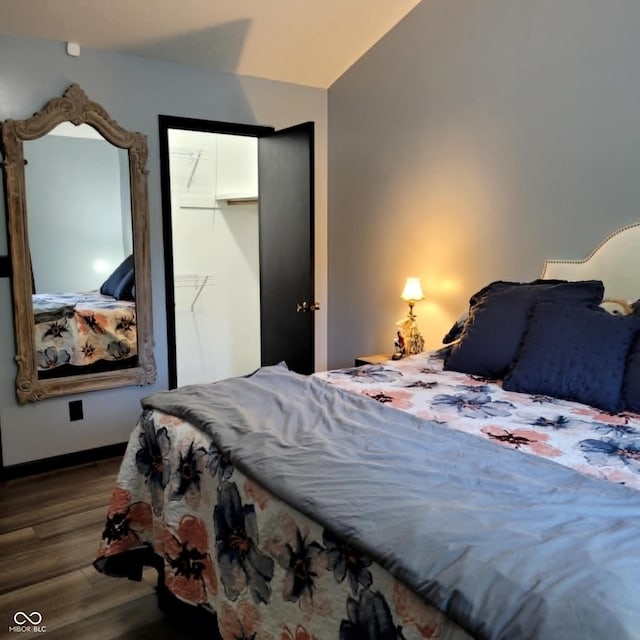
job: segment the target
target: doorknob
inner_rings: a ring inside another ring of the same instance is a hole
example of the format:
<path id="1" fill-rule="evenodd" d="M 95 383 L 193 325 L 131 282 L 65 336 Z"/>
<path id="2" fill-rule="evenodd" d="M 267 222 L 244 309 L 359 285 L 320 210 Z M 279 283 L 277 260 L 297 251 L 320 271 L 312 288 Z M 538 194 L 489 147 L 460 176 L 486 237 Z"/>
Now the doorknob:
<path id="1" fill-rule="evenodd" d="M 305 301 L 304 302 L 296 304 L 296 312 L 316 311 L 320 309 L 320 303 L 316 302 L 312 303 L 307 303 L 309 302 Z"/>

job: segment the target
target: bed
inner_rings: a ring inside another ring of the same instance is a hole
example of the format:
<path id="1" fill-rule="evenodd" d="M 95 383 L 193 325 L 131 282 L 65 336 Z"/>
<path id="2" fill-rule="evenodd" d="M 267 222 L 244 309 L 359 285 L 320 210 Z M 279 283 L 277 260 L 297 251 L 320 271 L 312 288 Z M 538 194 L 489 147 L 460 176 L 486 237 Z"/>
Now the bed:
<path id="1" fill-rule="evenodd" d="M 49 294 L 33 294 L 33 303 L 35 323 L 36 358 L 39 377 L 51 372 L 59 376 L 61 368 L 81 367 L 81 371 L 107 363 L 122 365 L 136 360 L 137 348 L 135 302 L 118 299 L 96 292 Z"/>
<path id="2" fill-rule="evenodd" d="M 36 361 L 39 379 L 84 373 L 90 373 L 137 365 L 137 339 L 134 266 L 133 255 L 128 255 L 102 284 L 99 290 L 75 293 L 33 293 L 32 298 L 35 328 Z"/>
<path id="3" fill-rule="evenodd" d="M 110 575 L 139 579 L 144 565 L 158 567 L 161 587 L 199 612 L 211 612 L 212 637 L 270 639 L 567 638 L 638 638 L 640 627 L 640 327 L 635 281 L 618 275 L 639 272 L 640 225 L 631 225 L 608 239 L 586 261 L 546 263 L 543 279 L 527 283 L 494 282 L 472 296 L 468 317 L 453 328 L 444 349 L 385 363 L 298 376 L 282 365 L 262 368 L 250 376 L 154 394 L 143 401 L 143 412 L 131 436 L 111 502 L 95 567 Z"/>

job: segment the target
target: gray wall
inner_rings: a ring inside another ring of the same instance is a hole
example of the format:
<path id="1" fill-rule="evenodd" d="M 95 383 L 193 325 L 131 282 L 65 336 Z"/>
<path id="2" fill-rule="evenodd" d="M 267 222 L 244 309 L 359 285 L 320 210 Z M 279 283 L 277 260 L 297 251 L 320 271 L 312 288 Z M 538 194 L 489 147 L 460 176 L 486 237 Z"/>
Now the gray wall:
<path id="1" fill-rule="evenodd" d="M 222 73 L 216 73 L 137 57 L 84 49 L 79 59 L 65 55 L 64 43 L 54 43 L 0 35 L 0 121 L 8 118 L 23 119 L 40 109 L 48 99 L 61 95 L 70 83 L 78 83 L 91 99 L 99 103 L 124 127 L 147 135 L 149 146 L 149 186 L 154 333 L 156 342 L 155 353 L 159 374 L 155 387 L 133 387 L 83 394 L 85 420 L 69 423 L 68 403 L 72 396 L 21 406 L 16 403 L 14 391 L 15 378 L 13 326 L 9 280 L 0 278 L 0 420 L 4 463 L 8 465 L 125 441 L 139 413 L 139 399 L 153 390 L 167 388 L 167 363 L 161 200 L 159 171 L 158 114 L 201 118 L 239 123 L 269 125 L 280 128 L 312 119 L 316 124 L 316 246 L 318 295 L 325 308 L 326 296 L 326 91 L 318 89 Z M 316 317 L 318 325 L 316 355 L 319 366 L 324 366 L 326 349 L 325 315 Z M 4 205 L 0 205 L 0 255 L 7 252 Z"/>
<path id="2" fill-rule="evenodd" d="M 605 236 L 623 225 L 640 219 L 640 37 L 640 3 L 627 0 L 484 0 L 424 0 L 329 89 L 329 366 L 350 365 L 355 355 L 392 350 L 395 322 L 407 312 L 399 296 L 406 276 L 420 276 L 427 298 L 415 308 L 427 345 L 436 346 L 473 291 L 492 279 L 532 279 L 540 274 L 544 258 L 581 258 Z"/>

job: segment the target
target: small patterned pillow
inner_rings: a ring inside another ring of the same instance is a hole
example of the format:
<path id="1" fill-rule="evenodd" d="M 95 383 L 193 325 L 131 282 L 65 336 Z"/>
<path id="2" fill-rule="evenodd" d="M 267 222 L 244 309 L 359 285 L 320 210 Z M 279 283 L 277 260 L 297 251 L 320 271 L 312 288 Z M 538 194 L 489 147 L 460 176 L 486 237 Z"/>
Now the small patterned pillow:
<path id="1" fill-rule="evenodd" d="M 599 306 L 606 311 L 614 315 L 630 315 L 634 313 L 632 305 L 627 300 L 619 298 L 605 298 Z M 637 304 L 637 302 L 633 304 Z"/>

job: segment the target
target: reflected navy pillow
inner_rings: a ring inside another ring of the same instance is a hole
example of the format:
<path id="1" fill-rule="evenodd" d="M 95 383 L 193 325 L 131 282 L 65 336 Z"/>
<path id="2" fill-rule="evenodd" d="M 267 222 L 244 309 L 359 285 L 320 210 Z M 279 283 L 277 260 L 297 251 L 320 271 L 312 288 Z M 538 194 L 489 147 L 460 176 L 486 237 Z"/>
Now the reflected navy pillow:
<path id="1" fill-rule="evenodd" d="M 135 283 L 133 255 L 129 255 L 113 272 L 100 288 L 100 293 L 111 296 L 117 299 L 130 300 L 134 300 L 133 289 Z"/>
<path id="2" fill-rule="evenodd" d="M 632 316 L 618 316 L 609 314 L 601 310 L 563 304 L 545 303 L 541 302 L 535 307 L 517 359 L 503 382 L 504 390 L 546 395 L 587 404 L 612 413 L 617 413 L 624 408 L 622 389 L 627 357 L 640 328 L 640 318 Z"/>
<path id="3" fill-rule="evenodd" d="M 623 397 L 625 408 L 628 410 L 640 413 L 640 334 L 636 339 L 629 355 L 627 362 L 627 366 L 623 388 Z"/>
<path id="4" fill-rule="evenodd" d="M 604 287 L 601 281 L 586 281 L 570 282 L 559 280 L 537 280 L 530 283 L 494 282 L 476 293 L 470 300 L 469 316 L 459 341 L 452 346 L 444 362 L 444 368 L 491 378 L 503 378 L 516 356 L 527 326 L 531 311 L 538 302 L 563 302 L 571 305 L 596 306 L 602 301 Z"/>
<path id="5" fill-rule="evenodd" d="M 121 280 L 119 284 L 115 288 L 114 297 L 119 300 L 127 300 L 131 301 L 135 299 L 135 274 L 134 269 L 131 269 Z"/>

